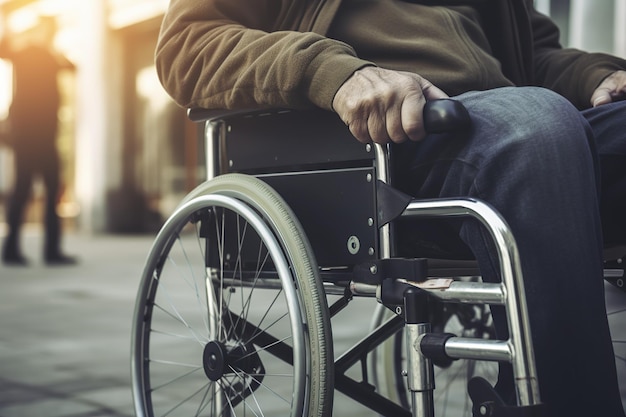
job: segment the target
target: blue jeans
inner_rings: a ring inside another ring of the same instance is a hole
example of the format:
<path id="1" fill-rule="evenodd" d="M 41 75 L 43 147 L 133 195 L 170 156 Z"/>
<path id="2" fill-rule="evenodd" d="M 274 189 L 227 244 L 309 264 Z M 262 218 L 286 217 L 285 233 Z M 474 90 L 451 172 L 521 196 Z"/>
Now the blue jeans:
<path id="1" fill-rule="evenodd" d="M 617 385 L 614 357 L 605 310 L 602 270 L 603 233 L 599 205 L 602 200 L 602 213 L 609 216 L 604 228 L 612 233 L 611 239 L 624 242 L 626 211 L 623 206 L 626 195 L 626 102 L 618 103 L 581 113 L 559 95 L 541 88 L 521 87 L 466 93 L 456 98 L 468 108 L 473 121 L 472 130 L 463 138 L 432 134 L 420 143 L 400 144 L 401 151 L 395 153 L 397 159 L 396 186 L 413 195 L 422 198 L 470 196 L 484 200 L 496 208 L 508 222 L 516 239 L 521 257 L 542 402 L 549 406 L 548 415 L 557 417 L 624 416 Z M 465 245 L 450 242 L 439 234 L 432 238 L 428 225 L 417 225 L 411 234 L 435 241 L 428 249 L 440 253 L 462 253 L 468 247 L 480 264 L 484 280 L 499 280 L 497 258 L 485 231 L 474 220 L 445 226 L 460 234 Z M 513 395 L 510 367 L 502 365 L 497 389 L 507 397 Z M 500 336 L 506 337 L 505 321 L 497 308 L 494 315 Z M 620 221 L 621 230 L 611 225 Z"/>

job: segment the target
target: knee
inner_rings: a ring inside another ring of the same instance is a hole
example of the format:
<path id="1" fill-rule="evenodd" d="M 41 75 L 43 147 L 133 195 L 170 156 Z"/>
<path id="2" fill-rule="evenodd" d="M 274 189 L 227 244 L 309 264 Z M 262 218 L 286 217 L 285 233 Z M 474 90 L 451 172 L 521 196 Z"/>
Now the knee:
<path id="1" fill-rule="evenodd" d="M 588 156 L 593 146 L 592 133 L 586 120 L 572 104 L 560 95 L 544 88 L 532 87 L 512 87 L 468 94 L 460 97 L 470 112 L 476 130 L 475 135 L 481 138 L 492 137 L 494 142 L 493 146 L 504 148 L 512 147 L 519 153 L 521 148 L 533 153 L 536 157 L 550 159 L 555 162 L 554 158 L 561 159 L 569 159 L 577 155 Z"/>
<path id="2" fill-rule="evenodd" d="M 589 205 L 594 204 L 597 190 L 597 166 L 592 134 L 588 124 L 579 111 L 563 98 L 547 90 L 536 88 L 512 88 L 493 94 L 484 94 L 469 95 L 466 104 L 473 121 L 473 131 L 467 144 L 473 150 L 467 162 L 476 167 L 472 185 L 477 196 L 490 202 L 505 213 L 509 213 L 513 206 L 517 207 L 515 216 L 520 215 L 520 210 L 530 213 L 553 211 L 562 204 L 566 207 L 586 207 L 590 212 Z"/>

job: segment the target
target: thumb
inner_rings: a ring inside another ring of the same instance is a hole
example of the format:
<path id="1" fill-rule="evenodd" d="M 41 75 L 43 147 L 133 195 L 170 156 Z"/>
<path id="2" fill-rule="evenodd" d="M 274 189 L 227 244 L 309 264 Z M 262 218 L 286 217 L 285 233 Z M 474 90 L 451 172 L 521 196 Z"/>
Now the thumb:
<path id="1" fill-rule="evenodd" d="M 423 95 L 427 100 L 444 99 L 450 97 L 446 93 L 434 85 L 429 81 L 420 77 L 420 86 L 422 90 Z"/>
<path id="2" fill-rule="evenodd" d="M 609 90 L 605 88 L 598 88 L 598 89 L 594 91 L 594 93 L 591 98 L 591 103 L 593 107 L 595 107 L 606 104 L 612 102 L 612 98 Z"/>

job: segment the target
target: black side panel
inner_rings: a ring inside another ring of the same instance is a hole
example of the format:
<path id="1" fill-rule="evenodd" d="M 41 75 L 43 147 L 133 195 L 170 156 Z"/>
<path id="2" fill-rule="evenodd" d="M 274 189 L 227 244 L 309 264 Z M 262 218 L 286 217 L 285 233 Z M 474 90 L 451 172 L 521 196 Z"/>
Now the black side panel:
<path id="1" fill-rule="evenodd" d="M 228 172 L 263 173 L 291 170 L 315 169 L 324 165 L 348 167 L 370 164 L 374 157 L 373 152 L 368 152 L 365 145 L 358 142 L 351 134 L 348 129 L 335 114 L 323 111 L 291 111 L 287 112 L 235 117 L 226 120 L 225 158 L 229 163 Z"/>
<path id="2" fill-rule="evenodd" d="M 301 223 L 314 250 L 318 264 L 323 267 L 349 266 L 375 258 L 378 250 L 378 233 L 376 217 L 375 182 L 371 179 L 374 174 L 372 167 L 344 170 L 331 170 L 259 176 L 280 193 Z"/>

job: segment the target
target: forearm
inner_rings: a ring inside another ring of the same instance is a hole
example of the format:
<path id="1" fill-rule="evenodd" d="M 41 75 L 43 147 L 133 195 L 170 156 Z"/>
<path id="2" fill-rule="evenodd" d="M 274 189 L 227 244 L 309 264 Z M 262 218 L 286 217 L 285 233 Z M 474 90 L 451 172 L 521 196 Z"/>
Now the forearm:
<path id="1" fill-rule="evenodd" d="M 184 0 L 172 1 L 163 24 L 156 55 L 157 70 L 164 87 L 181 106 L 188 107 L 223 108 L 260 107 L 299 107 L 316 106 L 329 109 L 335 92 L 343 82 L 357 69 L 367 64 L 356 57 L 351 47 L 316 34 L 291 31 L 272 31 L 271 21 L 277 17 L 268 12 L 271 8 L 264 1 L 246 2 L 246 12 L 238 13 L 237 7 L 222 7 L 220 0 L 206 1 L 200 5 Z"/>
<path id="2" fill-rule="evenodd" d="M 553 90 L 564 96 L 580 109 L 588 108 L 591 104 L 591 96 L 602 80 L 615 71 L 626 68 L 626 61 L 606 54 L 591 54 L 571 49 L 565 49 L 557 51 L 545 51 L 539 55 L 537 68 L 538 84 Z"/>
<path id="3" fill-rule="evenodd" d="M 574 49 L 562 49 L 559 43 L 559 31 L 552 21 L 535 11 L 531 14 L 534 35 L 535 79 L 536 84 L 553 90 L 564 96 L 580 109 L 590 107 L 590 100 L 594 91 L 602 81 L 610 74 L 621 69 L 626 69 L 626 61 L 610 55 L 598 53 L 588 53 Z"/>

